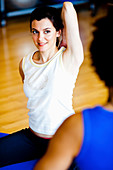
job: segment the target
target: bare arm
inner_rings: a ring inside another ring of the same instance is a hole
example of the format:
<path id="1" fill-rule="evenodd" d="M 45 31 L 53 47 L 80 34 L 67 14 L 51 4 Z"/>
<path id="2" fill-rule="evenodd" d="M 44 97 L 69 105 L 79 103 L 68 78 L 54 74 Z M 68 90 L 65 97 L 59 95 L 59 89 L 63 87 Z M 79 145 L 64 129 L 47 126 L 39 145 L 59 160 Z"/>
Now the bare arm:
<path id="1" fill-rule="evenodd" d="M 70 117 L 63 123 L 54 136 L 50 142 L 47 152 L 43 158 L 38 162 L 34 170 L 64 170 L 68 169 L 73 159 L 79 152 L 82 144 L 83 136 L 83 129 L 82 114 L 78 114 Z"/>
<path id="2" fill-rule="evenodd" d="M 23 83 L 24 81 L 24 73 L 22 69 L 22 59 L 19 64 L 19 72 L 21 76 L 22 80 Z"/>
<path id="3" fill-rule="evenodd" d="M 82 44 L 79 33 L 79 29 L 78 25 L 77 14 L 72 3 L 70 2 L 64 2 L 61 14 L 62 19 L 64 26 L 63 33 L 64 45 L 66 42 L 67 46 L 67 47 L 64 53 L 63 58 L 64 65 L 67 70 L 68 71 L 72 73 L 73 73 L 74 70 L 82 64 L 84 56 L 83 53 L 83 49 Z"/>

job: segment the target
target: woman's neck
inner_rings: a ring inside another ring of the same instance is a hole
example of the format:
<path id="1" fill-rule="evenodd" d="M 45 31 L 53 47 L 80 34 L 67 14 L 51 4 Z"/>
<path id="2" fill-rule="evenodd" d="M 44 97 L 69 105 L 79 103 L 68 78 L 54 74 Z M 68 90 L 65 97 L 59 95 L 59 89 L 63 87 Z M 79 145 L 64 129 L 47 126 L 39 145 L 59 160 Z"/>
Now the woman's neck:
<path id="1" fill-rule="evenodd" d="M 55 49 L 50 51 L 42 52 L 39 51 L 38 55 L 38 59 L 41 61 L 43 62 L 41 63 L 44 63 L 48 61 L 57 53 L 58 49 L 57 46 Z"/>
<path id="2" fill-rule="evenodd" d="M 56 48 L 52 49 L 54 50 L 43 52 L 37 51 L 33 56 L 33 61 L 38 64 L 43 64 L 50 60 L 53 56 L 54 58 L 55 53 L 56 54 L 58 50 L 57 46 Z"/>

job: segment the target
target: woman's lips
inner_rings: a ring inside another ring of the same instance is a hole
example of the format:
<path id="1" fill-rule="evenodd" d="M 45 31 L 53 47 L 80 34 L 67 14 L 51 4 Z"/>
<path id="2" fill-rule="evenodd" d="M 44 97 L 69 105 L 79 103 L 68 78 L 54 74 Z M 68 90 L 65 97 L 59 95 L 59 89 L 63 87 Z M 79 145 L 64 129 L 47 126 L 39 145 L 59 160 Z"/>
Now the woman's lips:
<path id="1" fill-rule="evenodd" d="M 48 43 L 38 43 L 39 46 L 43 46 L 47 44 Z"/>

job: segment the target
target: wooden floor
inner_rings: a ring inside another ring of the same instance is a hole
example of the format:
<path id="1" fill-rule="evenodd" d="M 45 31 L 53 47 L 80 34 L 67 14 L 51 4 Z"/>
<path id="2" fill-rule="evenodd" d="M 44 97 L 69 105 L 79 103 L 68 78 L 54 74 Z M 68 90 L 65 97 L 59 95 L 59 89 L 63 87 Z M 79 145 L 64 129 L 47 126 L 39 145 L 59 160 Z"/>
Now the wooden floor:
<path id="1" fill-rule="evenodd" d="M 18 69 L 19 63 L 22 57 L 23 57 L 30 52 L 35 49 L 32 40 L 31 35 L 29 31 L 29 16 L 24 16 L 20 17 L 17 17 L 17 19 L 13 18 L 8 18 L 7 26 L 0 29 L 0 132 L 11 133 L 18 130 L 23 128 L 28 127 L 28 117 L 27 113 L 28 111 L 26 107 L 27 105 L 27 99 L 24 94 L 23 89 L 23 84 L 22 84 Z M 91 65 L 91 56 L 89 50 L 90 44 L 93 38 L 92 32 L 95 28 L 92 25 L 95 20 L 102 17 L 104 15 L 106 15 L 106 11 L 105 7 L 101 7 L 95 17 L 91 17 L 91 11 L 88 9 L 78 11 L 78 16 L 80 29 L 80 33 L 83 44 L 85 58 L 80 70 L 74 90 L 73 95 L 73 106 L 75 111 L 80 111 L 85 108 L 95 106 L 93 105 L 102 104 L 102 105 L 106 102 L 108 94 L 107 88 L 105 88 L 104 84 L 99 78 L 96 74 L 94 69 Z"/>

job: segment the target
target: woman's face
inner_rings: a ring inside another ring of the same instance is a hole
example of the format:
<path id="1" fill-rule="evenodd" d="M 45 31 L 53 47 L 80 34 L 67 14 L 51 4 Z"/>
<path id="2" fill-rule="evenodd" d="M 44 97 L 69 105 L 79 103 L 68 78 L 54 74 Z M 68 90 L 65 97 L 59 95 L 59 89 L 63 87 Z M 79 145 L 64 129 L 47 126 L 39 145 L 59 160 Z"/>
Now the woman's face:
<path id="1" fill-rule="evenodd" d="M 39 20 L 41 21 L 33 20 L 32 23 L 32 36 L 35 46 L 40 50 L 38 51 L 44 52 L 48 50 L 53 49 L 55 46 L 56 48 L 56 38 L 60 36 L 61 31 L 56 31 L 56 30 L 52 23 L 48 18 L 44 18 L 44 19 Z"/>

